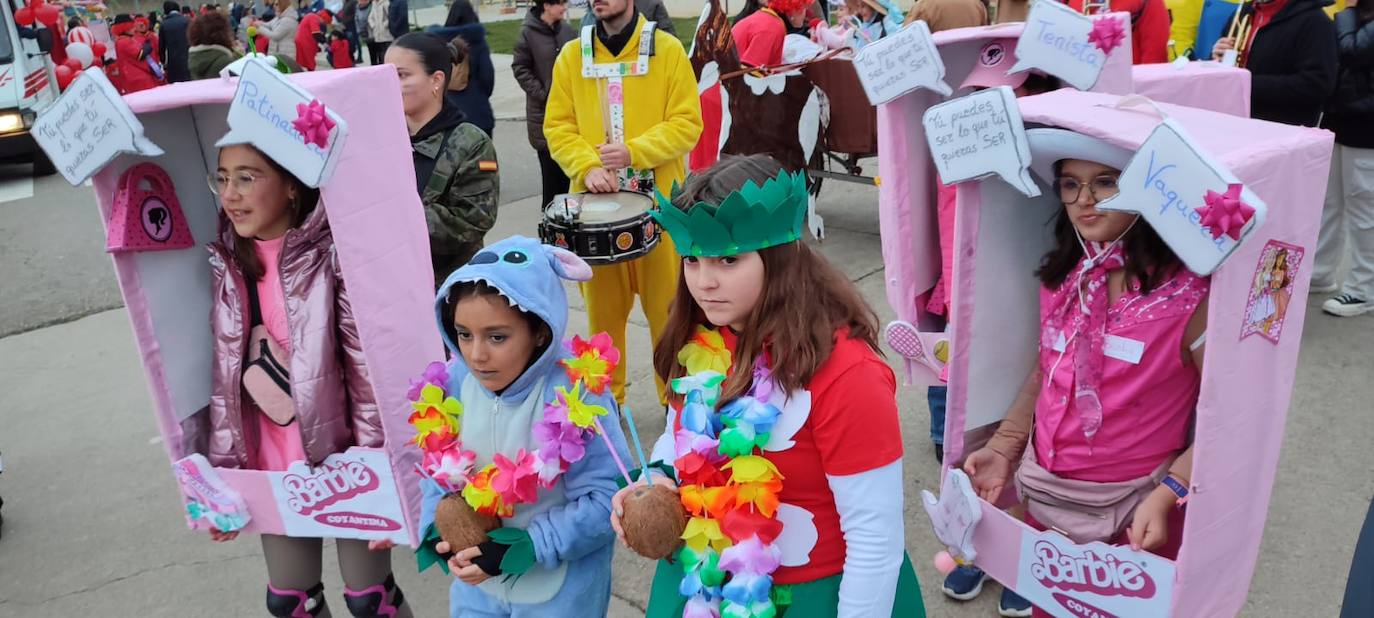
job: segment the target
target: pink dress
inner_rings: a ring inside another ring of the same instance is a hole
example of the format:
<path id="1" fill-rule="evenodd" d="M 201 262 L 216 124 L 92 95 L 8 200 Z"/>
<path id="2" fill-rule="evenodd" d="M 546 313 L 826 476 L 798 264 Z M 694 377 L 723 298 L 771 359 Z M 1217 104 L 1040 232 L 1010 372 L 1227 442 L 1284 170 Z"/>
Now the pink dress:
<path id="1" fill-rule="evenodd" d="M 255 240 L 255 250 L 265 273 L 256 284 L 263 324 L 271 337 L 285 350 L 290 353 L 290 339 L 284 301 L 284 289 L 280 280 L 279 259 L 285 236 L 272 240 Z M 306 459 L 298 421 L 294 420 L 286 426 L 277 425 L 266 415 L 254 408 L 253 412 L 257 417 L 259 440 L 256 451 L 257 461 L 256 469 L 272 471 L 285 471 L 292 462 Z"/>
<path id="2" fill-rule="evenodd" d="M 1134 283 L 1108 308 L 1102 374 L 1097 390 L 1102 406 L 1101 428 L 1088 440 L 1074 402 L 1074 347 L 1078 340 L 1066 332 L 1057 345 L 1040 349 L 1040 367 L 1045 379 L 1034 411 L 1036 459 L 1044 468 L 1062 477 L 1095 482 L 1123 481 L 1146 476 L 1155 470 L 1166 458 L 1185 449 L 1200 387 L 1199 369 L 1182 361 L 1183 337 L 1190 318 L 1209 291 L 1209 280 L 1180 267 L 1174 276 L 1155 287 L 1148 295 L 1142 295 Z M 1053 291 L 1041 287 L 1041 328 L 1052 335 L 1063 328 L 1063 324 L 1051 324 L 1047 311 Z"/>

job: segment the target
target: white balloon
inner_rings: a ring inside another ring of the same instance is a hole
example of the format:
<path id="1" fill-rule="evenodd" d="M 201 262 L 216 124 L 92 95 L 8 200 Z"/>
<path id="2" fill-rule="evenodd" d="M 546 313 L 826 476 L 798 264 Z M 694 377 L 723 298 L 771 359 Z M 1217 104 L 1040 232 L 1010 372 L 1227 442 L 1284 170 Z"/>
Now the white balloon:
<path id="1" fill-rule="evenodd" d="M 66 52 L 69 57 L 78 59 L 81 63 L 83 69 L 89 67 L 94 61 L 94 54 L 92 48 L 88 44 L 81 42 L 74 42 L 67 45 Z"/>

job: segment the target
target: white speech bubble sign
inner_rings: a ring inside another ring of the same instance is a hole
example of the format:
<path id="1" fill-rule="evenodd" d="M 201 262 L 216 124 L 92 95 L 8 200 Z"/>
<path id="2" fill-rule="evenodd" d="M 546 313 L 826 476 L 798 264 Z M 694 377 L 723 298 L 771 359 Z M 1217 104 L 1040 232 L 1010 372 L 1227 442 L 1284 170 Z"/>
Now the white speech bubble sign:
<path id="1" fill-rule="evenodd" d="M 1239 239 L 1233 239 L 1227 234 L 1214 235 L 1211 228 L 1202 224 L 1202 215 L 1197 209 L 1206 205 L 1205 198 L 1209 190 L 1223 195 L 1231 185 L 1241 183 L 1228 169 L 1213 160 L 1173 120 L 1166 120 L 1150 134 L 1123 171 L 1119 179 L 1120 194 L 1097 203 L 1100 209 L 1139 213 L 1179 257 L 1190 270 L 1200 275 L 1209 275 L 1264 222 L 1268 206 L 1247 188 L 1242 188 L 1241 201 L 1255 210 L 1254 214 L 1241 230 Z"/>
<path id="2" fill-rule="evenodd" d="M 923 118 L 926 137 L 942 183 L 951 184 L 985 177 L 995 174 L 1030 198 L 1041 194 L 1028 172 L 1031 156 L 1023 123 L 1012 88 L 1004 86 L 981 91 L 927 108 Z"/>
<path id="3" fill-rule="evenodd" d="M 250 143 L 278 163 L 310 187 L 318 187 L 328 180 L 340 158 L 347 133 L 347 125 L 341 117 L 326 107 L 325 113 L 334 123 L 323 148 L 314 143 L 309 143 L 294 124 L 300 116 L 300 107 L 317 100 L 309 92 L 292 83 L 282 74 L 263 61 L 245 63 L 227 118 L 230 133 L 219 140 L 218 145 Z"/>
<path id="4" fill-rule="evenodd" d="M 66 180 L 74 186 L 82 184 L 122 152 L 151 156 L 163 155 L 163 150 L 145 137 L 143 126 L 101 70 L 83 70 L 63 94 L 37 117 L 31 130 L 33 137 Z"/>
<path id="5" fill-rule="evenodd" d="M 917 20 L 897 33 L 866 46 L 855 56 L 853 63 L 870 103 L 876 105 L 886 103 L 918 88 L 925 88 L 946 97 L 952 93 L 951 87 L 943 81 L 946 69 L 926 22 Z"/>
<path id="6" fill-rule="evenodd" d="M 1059 2 L 1043 1 L 1033 3 L 1015 50 L 1017 62 L 1007 73 L 1015 73 L 1034 69 L 1058 77 L 1078 90 L 1089 90 L 1095 85 L 1106 63 L 1107 55 L 1088 39 L 1094 25 L 1092 19 Z"/>

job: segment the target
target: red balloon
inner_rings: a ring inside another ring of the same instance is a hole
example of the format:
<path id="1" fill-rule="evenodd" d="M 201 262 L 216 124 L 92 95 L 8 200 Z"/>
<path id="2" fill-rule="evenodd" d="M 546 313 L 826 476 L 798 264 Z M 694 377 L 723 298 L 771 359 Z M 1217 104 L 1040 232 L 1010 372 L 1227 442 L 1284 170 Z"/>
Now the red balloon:
<path id="1" fill-rule="evenodd" d="M 56 67 L 55 72 L 59 89 L 65 90 L 70 83 L 75 79 L 77 73 L 68 66 L 64 64 Z"/>
<path id="2" fill-rule="evenodd" d="M 68 68 L 74 73 L 83 70 L 80 59 L 68 57 L 64 62 L 62 66 Z"/>
<path id="3" fill-rule="evenodd" d="M 35 21 L 35 16 L 33 10 L 28 7 L 23 7 L 15 11 L 15 19 L 17 24 L 21 26 L 32 26 Z"/>
<path id="4" fill-rule="evenodd" d="M 40 22 L 51 27 L 55 26 L 59 21 L 61 12 L 56 6 L 49 4 L 43 4 L 37 8 L 36 13 Z"/>
<path id="5" fill-rule="evenodd" d="M 96 42 L 91 44 L 93 54 L 96 60 L 96 64 L 103 64 L 103 59 L 107 50 L 105 44 L 98 42 Z"/>

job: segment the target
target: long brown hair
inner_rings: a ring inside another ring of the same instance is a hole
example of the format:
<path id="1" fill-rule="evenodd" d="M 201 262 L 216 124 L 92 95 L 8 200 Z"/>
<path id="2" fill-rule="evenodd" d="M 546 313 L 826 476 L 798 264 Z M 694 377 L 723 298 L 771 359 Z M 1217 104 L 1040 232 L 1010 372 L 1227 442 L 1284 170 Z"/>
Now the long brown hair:
<path id="1" fill-rule="evenodd" d="M 733 355 L 734 370 L 722 386 L 721 404 L 738 397 L 751 387 L 753 362 L 766 348 L 770 356 L 772 376 L 778 385 L 788 391 L 803 388 L 833 351 L 837 329 L 847 328 L 849 338 L 862 341 L 881 355 L 877 340 L 877 317 L 848 278 L 805 243 L 796 241 L 759 250 L 764 268 L 763 291 L 747 319 Z M 686 209 L 699 202 L 716 204 L 750 180 L 762 184 L 784 168 L 775 160 L 764 155 L 726 157 L 710 169 L 689 179 L 682 193 L 674 201 L 676 207 Z M 685 369 L 677 360 L 678 351 L 691 339 L 698 325 L 712 326 L 689 292 L 685 278 L 680 271 L 677 293 L 670 307 L 668 321 L 654 348 L 654 366 L 658 375 L 666 381 L 685 375 Z"/>
<path id="2" fill-rule="evenodd" d="M 310 188 L 280 165 L 255 147 L 246 145 L 256 153 L 278 174 L 295 188 L 295 197 L 289 208 L 291 215 L 291 228 L 296 228 L 304 223 L 319 201 L 319 190 Z M 257 255 L 254 243 L 254 239 L 243 237 L 234 232 L 233 253 L 245 277 L 254 280 L 261 278 L 264 274 L 264 269 Z"/>

